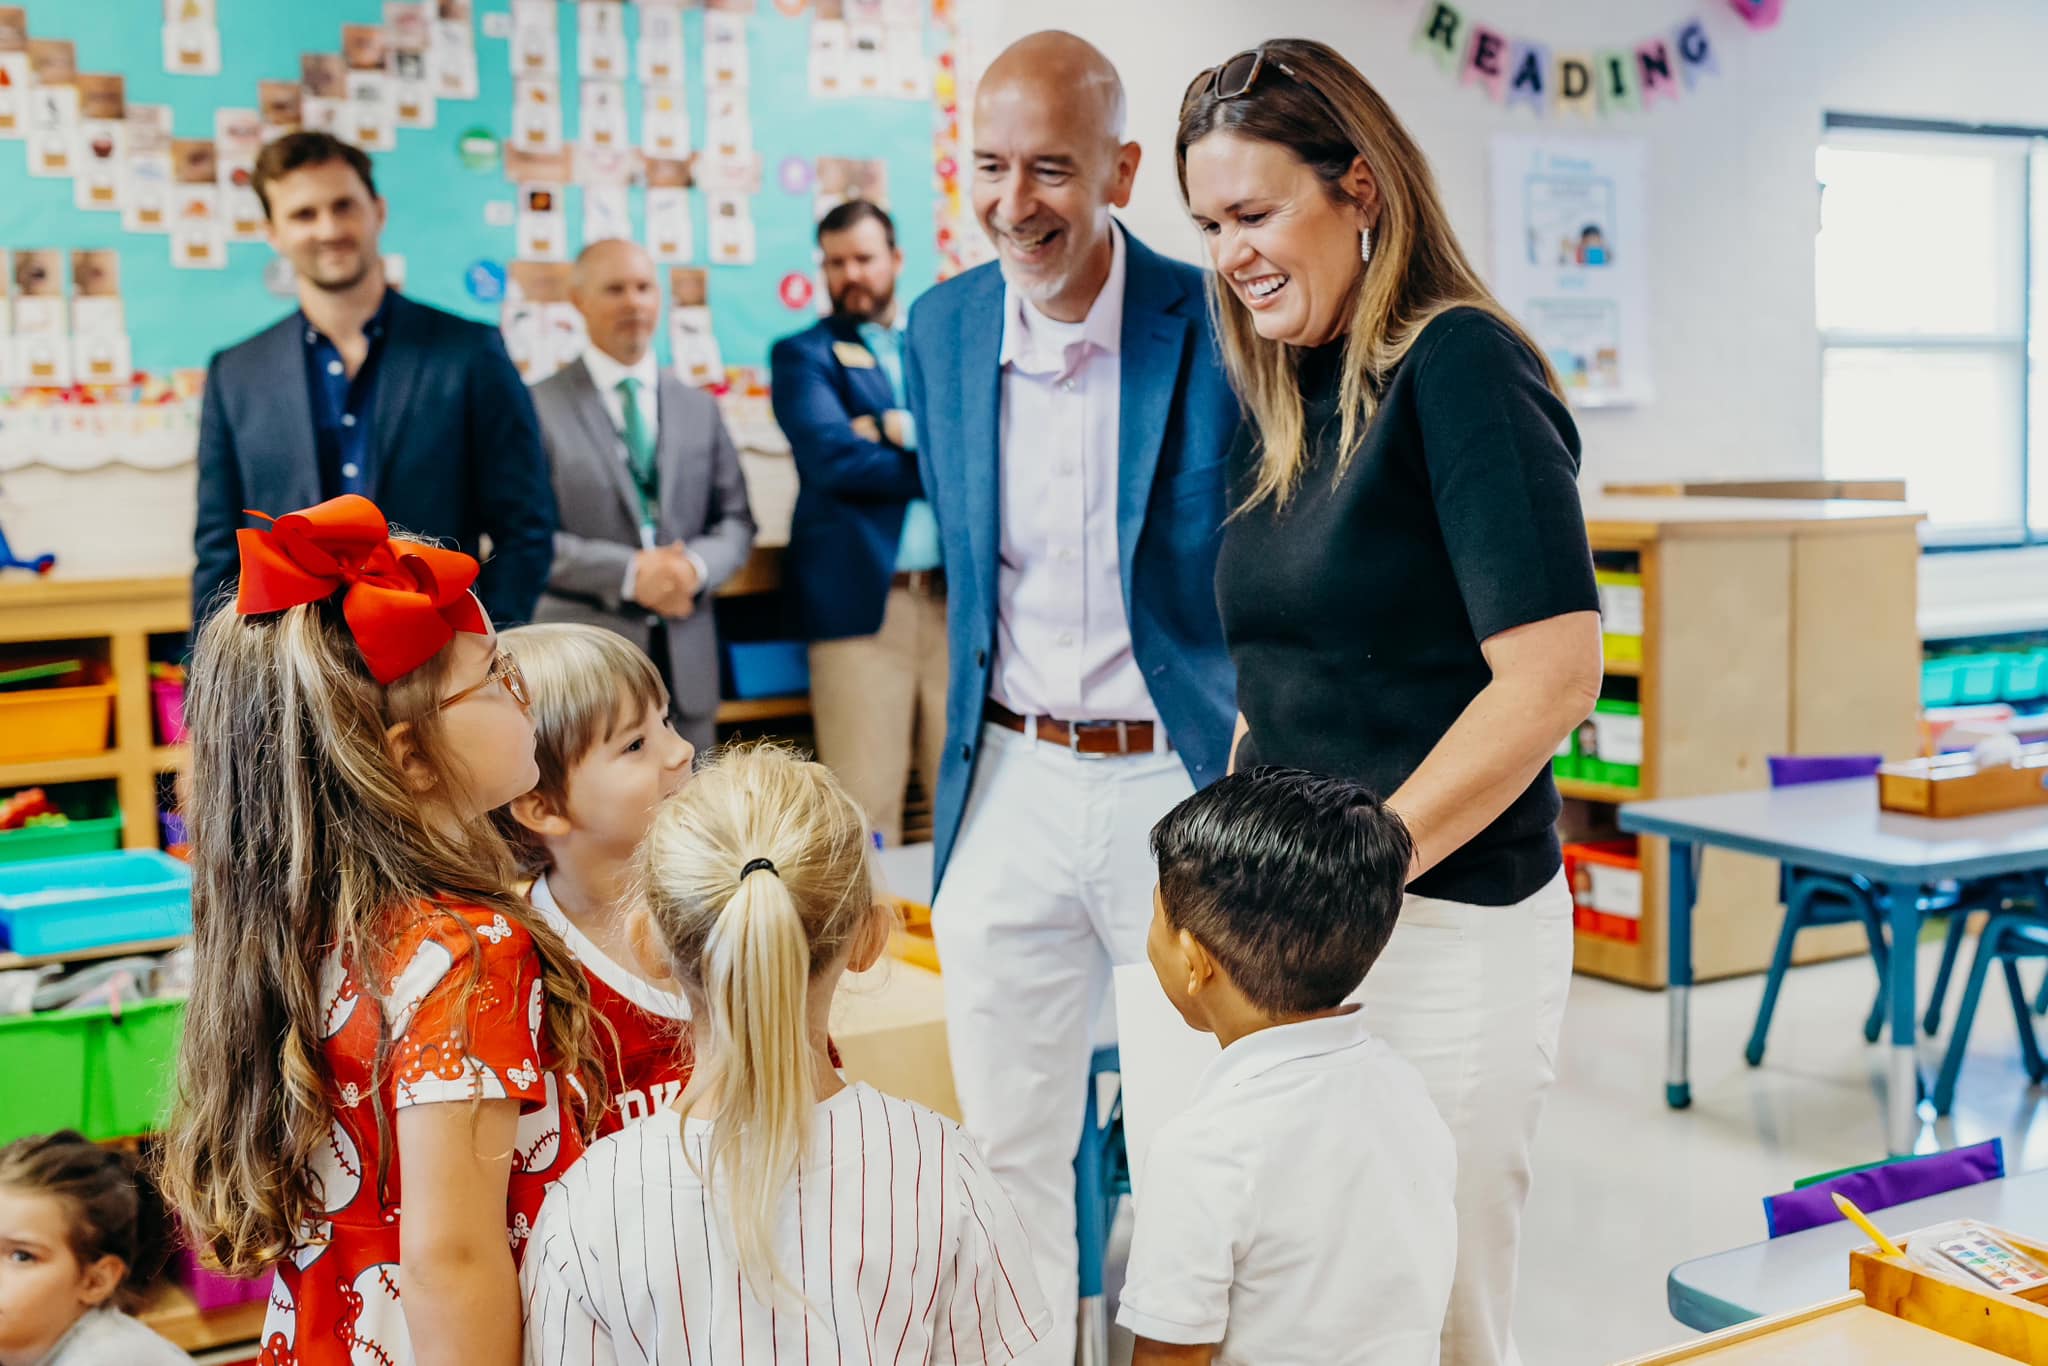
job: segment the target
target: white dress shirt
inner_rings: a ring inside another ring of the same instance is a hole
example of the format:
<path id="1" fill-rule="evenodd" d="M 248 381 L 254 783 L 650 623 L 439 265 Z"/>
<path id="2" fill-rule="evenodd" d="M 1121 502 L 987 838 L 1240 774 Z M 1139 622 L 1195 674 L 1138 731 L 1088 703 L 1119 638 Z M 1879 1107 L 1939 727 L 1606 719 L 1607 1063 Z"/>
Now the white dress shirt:
<path id="1" fill-rule="evenodd" d="M 1416 1069 L 1366 1030 L 1361 1010 L 1262 1030 L 1230 1044 L 1206 1069 L 1191 1105 L 1160 1128 L 1141 1173 L 1135 1233 L 1117 1321 L 1142 1337 L 1177 1345 L 1218 1344 L 1217 1366 L 1435 1366 L 1456 1258 L 1455 1153 L 1451 1137 Z"/>
<path id="2" fill-rule="evenodd" d="M 630 469 L 630 458 L 623 437 L 625 423 L 624 396 L 618 388 L 623 380 L 632 377 L 637 383 L 635 403 L 651 439 L 659 449 L 658 393 L 659 369 L 654 351 L 651 347 L 634 366 L 625 366 L 594 344 L 587 347 L 582 357 L 615 431 L 621 435 L 615 451 L 618 459 Z M 637 564 L 629 560 L 621 588 L 622 598 L 632 602 L 637 584 Z M 700 557 L 685 545 L 685 556 L 695 568 L 700 585 L 708 579 L 707 567 Z M 642 524 L 642 548 L 653 548 L 656 543 L 655 530 Z"/>
<path id="3" fill-rule="evenodd" d="M 1015 290 L 1005 290 L 1000 396 L 1000 547 L 996 662 L 991 677 L 990 697 L 1016 713 L 1072 720 L 1154 720 L 1158 715 L 1134 655 L 1123 595 L 1117 531 L 1122 320 L 1127 251 L 1121 227 L 1112 226 L 1113 258 L 1107 280 L 1082 323 L 1052 321 Z"/>
<path id="4" fill-rule="evenodd" d="M 1001 1366 L 1030 1349 L 1051 1326 L 1022 1228 L 981 1155 L 956 1124 L 924 1108 L 856 1084 L 816 1105 L 805 1157 L 775 1221 L 773 1255 L 798 1294 L 768 1303 L 740 1276 L 724 1194 L 706 1189 L 699 1175 L 709 1168 L 709 1123 L 662 1110 L 594 1144 L 552 1189 L 536 1221 L 522 1267 L 526 1366 L 652 1366 L 656 1363 L 725 1363 L 781 1361 L 930 1363 L 934 1366 Z"/>

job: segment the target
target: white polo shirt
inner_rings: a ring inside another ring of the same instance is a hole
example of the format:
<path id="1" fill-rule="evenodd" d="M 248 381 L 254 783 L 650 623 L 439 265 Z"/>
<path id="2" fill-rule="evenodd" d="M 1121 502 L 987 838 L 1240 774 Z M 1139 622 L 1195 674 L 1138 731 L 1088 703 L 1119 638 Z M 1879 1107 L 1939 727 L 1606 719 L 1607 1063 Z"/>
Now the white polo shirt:
<path id="1" fill-rule="evenodd" d="M 1453 1142 L 1415 1069 L 1367 1030 L 1356 1007 L 1344 1015 L 1265 1029 L 1233 1043 L 1206 1069 L 1192 1105 L 1160 1128 L 1147 1160 L 1119 1323 L 1142 1337 L 1177 1345 L 1218 1344 L 1217 1366 L 1431 1366 L 1436 1362 L 1456 1258 Z"/>

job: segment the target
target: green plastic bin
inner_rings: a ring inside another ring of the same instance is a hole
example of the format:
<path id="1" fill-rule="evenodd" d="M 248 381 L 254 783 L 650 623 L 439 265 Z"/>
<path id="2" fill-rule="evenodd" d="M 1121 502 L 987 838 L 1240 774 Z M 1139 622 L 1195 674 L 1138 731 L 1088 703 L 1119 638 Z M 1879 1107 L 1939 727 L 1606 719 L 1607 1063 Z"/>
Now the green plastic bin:
<path id="1" fill-rule="evenodd" d="M 123 819 L 111 789 L 90 794 L 53 790 L 52 797 L 71 819 L 65 825 L 37 826 L 0 832 L 0 864 L 108 852 L 120 849 Z"/>
<path id="2" fill-rule="evenodd" d="M 0 1018 L 0 1075 L 5 1075 L 5 1103 L 0 1105 L 0 1144 L 22 1136 L 70 1127 L 97 1141 L 138 1136 L 158 1131 L 169 1109 L 184 1006 L 183 999 L 140 1001 L 123 1006 L 118 1022 L 106 1007 Z"/>
<path id="3" fill-rule="evenodd" d="M 1587 754 L 1582 740 L 1581 774 L 1586 780 L 1622 788 L 1639 788 L 1641 783 L 1640 759 L 1642 751 L 1641 712 L 1640 703 L 1603 698 L 1596 705 L 1593 717 L 1594 753 Z M 1599 738 L 1603 735 L 1625 734 L 1630 737 L 1625 746 L 1617 746 L 1611 737 L 1604 745 Z"/>

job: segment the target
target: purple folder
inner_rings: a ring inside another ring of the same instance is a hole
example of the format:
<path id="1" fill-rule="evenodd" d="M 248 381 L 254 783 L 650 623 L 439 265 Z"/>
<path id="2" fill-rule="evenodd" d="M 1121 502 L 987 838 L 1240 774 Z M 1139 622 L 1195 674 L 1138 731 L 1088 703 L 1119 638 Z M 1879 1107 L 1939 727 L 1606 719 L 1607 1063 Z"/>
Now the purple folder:
<path id="1" fill-rule="evenodd" d="M 1982 1143 L 1863 1168 L 1784 1193 L 1765 1197 L 1763 1203 L 1771 1239 L 1843 1219 L 1831 1196 L 1838 1191 L 1867 1213 L 2005 1176 L 2002 1142 L 1996 1138 Z"/>

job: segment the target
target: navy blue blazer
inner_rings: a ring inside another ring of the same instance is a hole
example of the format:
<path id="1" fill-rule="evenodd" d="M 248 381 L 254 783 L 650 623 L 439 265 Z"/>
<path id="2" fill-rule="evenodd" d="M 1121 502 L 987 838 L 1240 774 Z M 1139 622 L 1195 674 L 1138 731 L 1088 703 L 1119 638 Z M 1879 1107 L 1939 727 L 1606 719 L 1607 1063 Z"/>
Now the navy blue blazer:
<path id="1" fill-rule="evenodd" d="M 1198 788 L 1223 775 L 1235 717 L 1235 684 L 1217 609 L 1213 575 L 1228 505 L 1227 474 L 1233 449 L 1250 435 L 1220 362 L 1198 269 L 1161 257 L 1128 233 L 1122 330 L 1117 531 L 1123 592 L 1136 657 L 1169 735 Z M 960 827 L 978 753 L 996 640 L 1000 499 L 999 458 L 1000 353 L 1005 287 L 997 266 L 985 264 L 928 292 L 911 312 L 905 384 L 918 431 L 920 467 L 938 518 L 948 587 L 950 670 L 947 741 L 935 807 L 935 884 L 942 877 Z"/>
<path id="2" fill-rule="evenodd" d="M 550 570 L 556 517 L 548 466 L 531 400 L 497 330 L 393 294 L 376 378 L 368 491 L 394 527 L 438 539 L 475 556 L 485 535 L 492 544 L 476 588 L 496 626 L 528 621 Z M 199 432 L 194 623 L 201 623 L 219 593 L 239 578 L 235 530 L 261 524 L 243 516 L 245 508 L 276 516 L 321 502 L 316 437 L 304 363 L 304 317 L 297 313 L 211 358 Z"/>
<path id="3" fill-rule="evenodd" d="M 815 641 L 874 635 L 881 627 L 898 552 L 905 506 L 924 495 L 915 454 L 887 443 L 863 439 L 850 428 L 853 418 L 870 415 L 880 427 L 882 414 L 898 405 L 887 374 L 878 361 L 866 367 L 844 365 L 833 349 L 842 344 L 870 355 L 853 320 L 835 316 L 774 344 L 771 353 L 771 399 L 776 420 L 791 444 L 800 483 L 782 568 L 807 639 Z"/>

